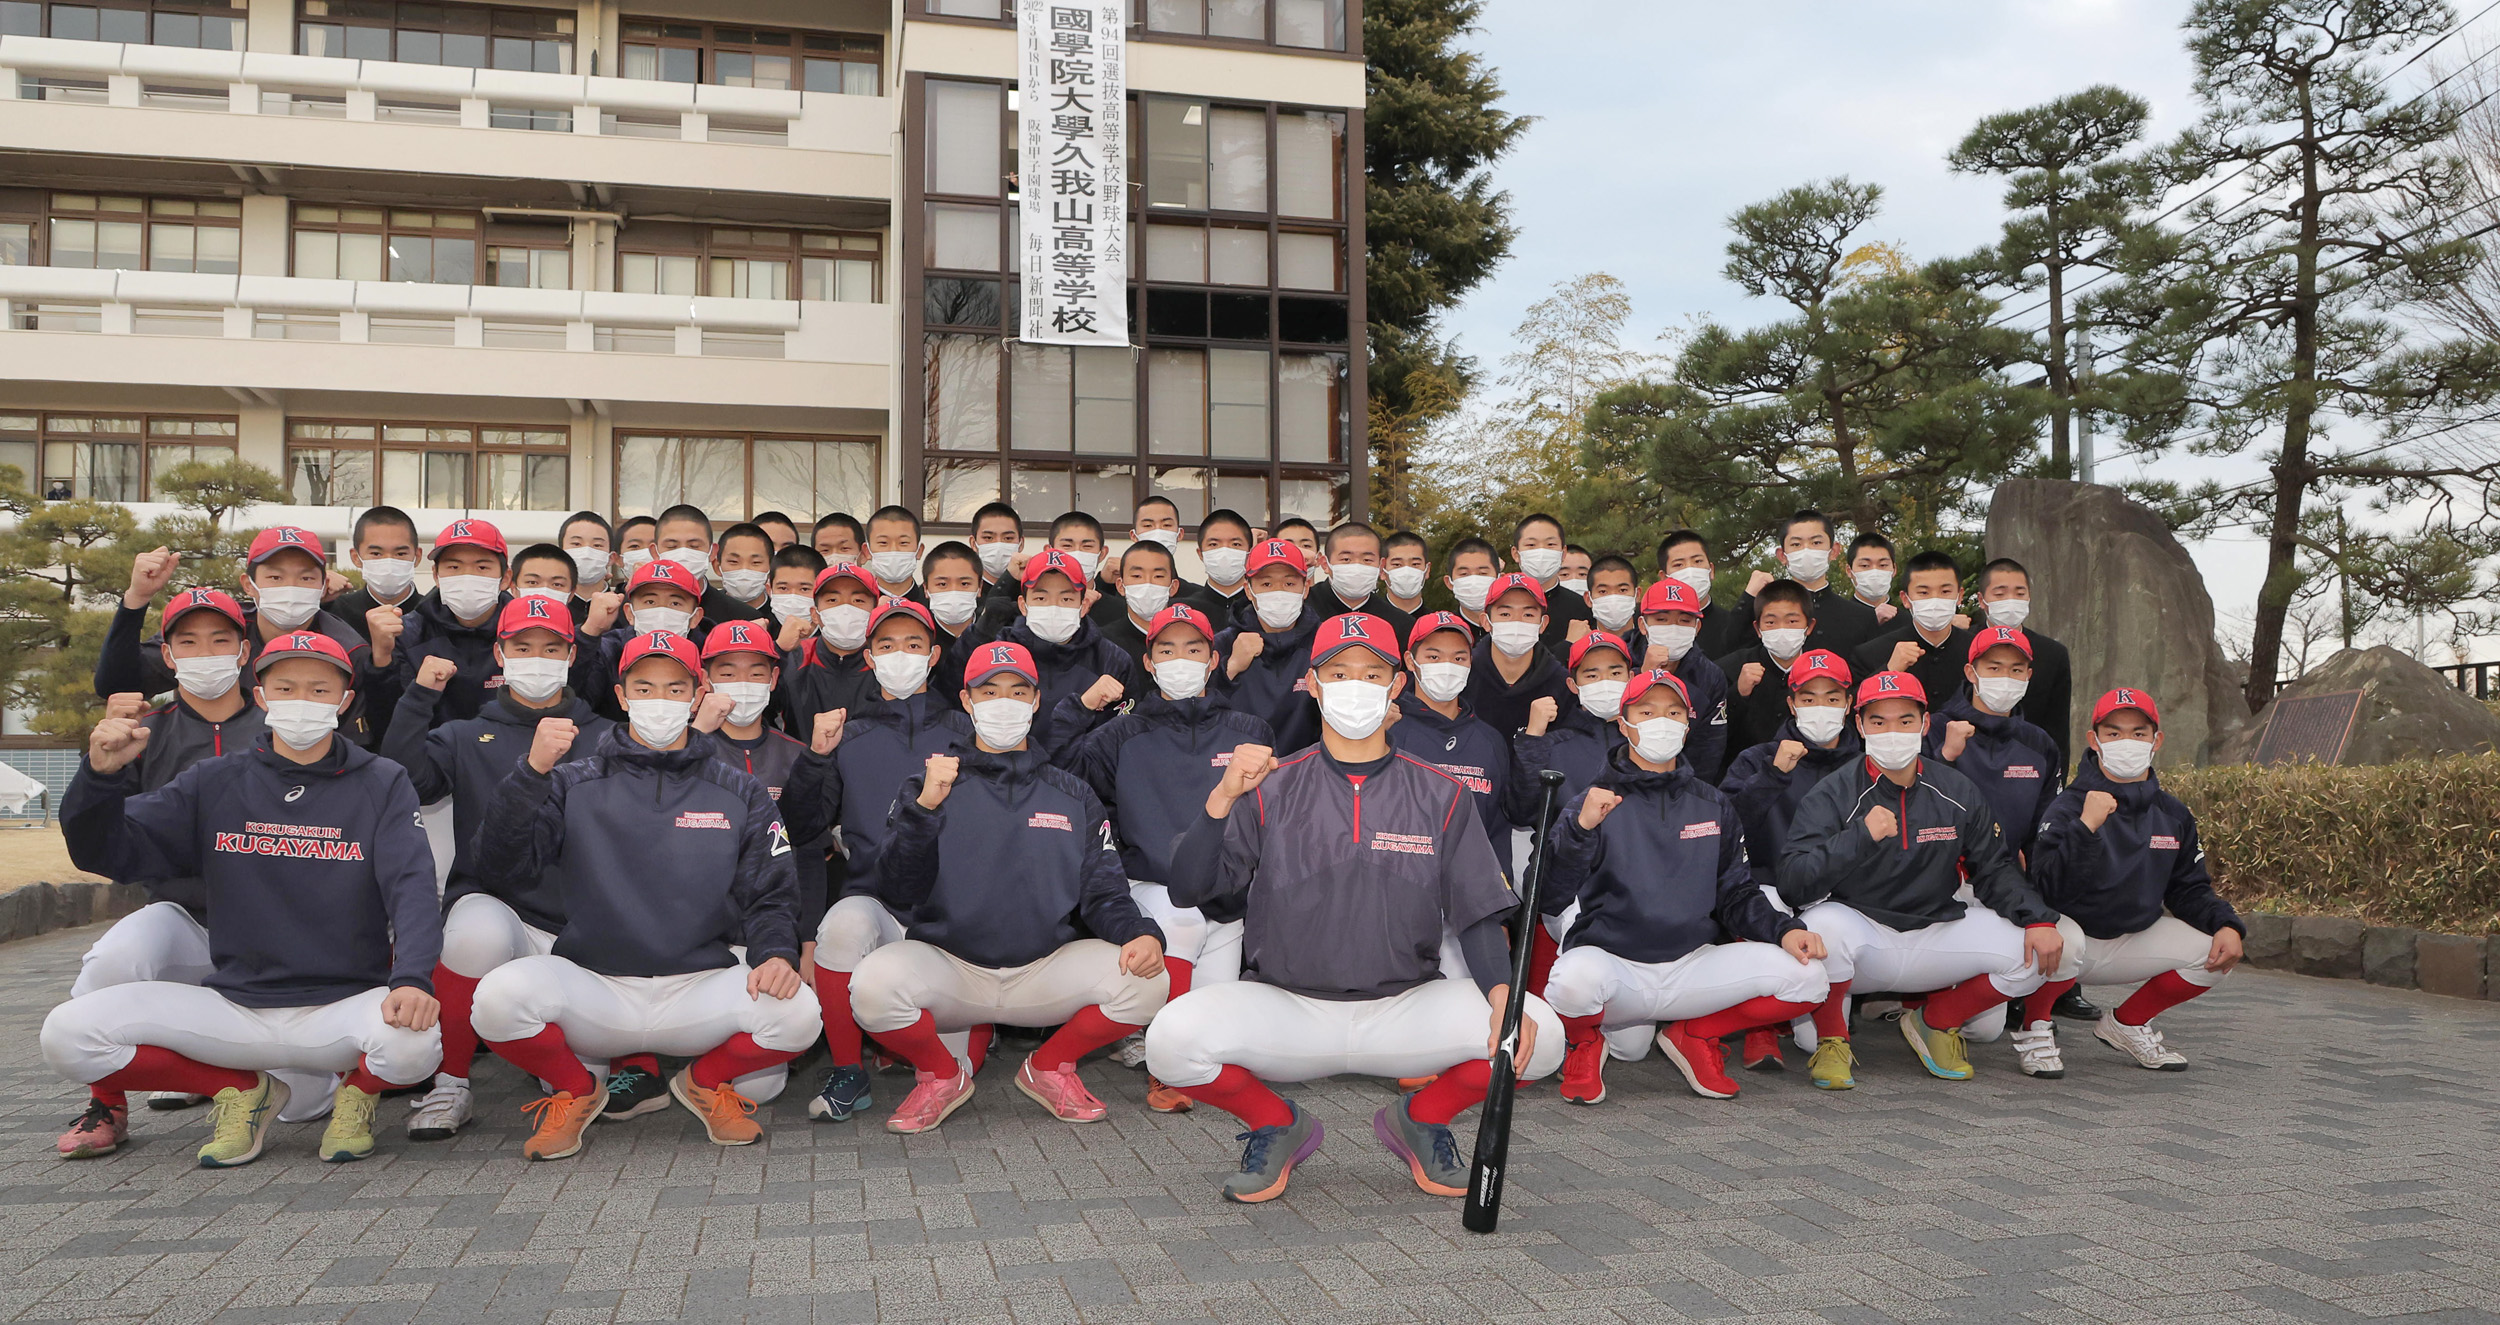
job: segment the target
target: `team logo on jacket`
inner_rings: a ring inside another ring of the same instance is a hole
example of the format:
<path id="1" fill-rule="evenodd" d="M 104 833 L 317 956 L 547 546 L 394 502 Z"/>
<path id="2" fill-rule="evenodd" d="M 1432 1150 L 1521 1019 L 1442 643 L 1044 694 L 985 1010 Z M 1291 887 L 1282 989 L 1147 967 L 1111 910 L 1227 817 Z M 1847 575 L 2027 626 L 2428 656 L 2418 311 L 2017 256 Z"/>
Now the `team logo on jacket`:
<path id="1" fill-rule="evenodd" d="M 1028 817 L 1027 826 L 1031 828 L 1046 828 L 1073 833 L 1073 824 L 1067 816 L 1053 812 L 1037 812 Z"/>
<path id="2" fill-rule="evenodd" d="M 1957 829 L 1951 826 L 1939 826 L 1919 829 L 1915 839 L 1917 843 L 1948 842 L 1956 840 L 1958 833 Z"/>
<path id="3" fill-rule="evenodd" d="M 1429 836 L 1381 832 L 1373 835 L 1370 845 L 1374 850 L 1405 854 L 1430 856 L 1436 854 L 1435 841 Z"/>
<path id="4" fill-rule="evenodd" d="M 298 785 L 289 789 L 282 798 L 286 802 L 291 803 L 300 799 L 306 791 L 306 786 Z"/>
<path id="5" fill-rule="evenodd" d="M 2148 841 L 2148 848 L 2158 850 L 2175 850 L 2180 848 L 2180 841 L 2175 835 L 2156 835 L 2150 837 Z"/>
<path id="6" fill-rule="evenodd" d="M 219 832 L 214 835 L 213 850 L 221 853 L 302 858 L 329 861 L 364 861 L 365 857 L 360 842 L 344 840 L 337 827 L 256 822 L 247 822 L 242 832 Z"/>
<path id="7" fill-rule="evenodd" d="M 768 855 L 775 856 L 788 854 L 792 849 L 785 825 L 777 819 L 771 823 L 769 830 L 770 849 Z"/>
<path id="8" fill-rule="evenodd" d="M 1707 820 L 1689 823 L 1683 826 L 1680 833 L 1680 840 L 1688 840 L 1721 835 L 1722 828 L 1718 820 Z"/>
<path id="9" fill-rule="evenodd" d="M 1220 769 L 1228 768 L 1233 758 L 1233 752 L 1228 750 L 1217 753 L 1211 756 L 1211 767 Z"/>
<path id="10" fill-rule="evenodd" d="M 2027 765 L 2010 765 L 2005 768 L 2003 776 L 2008 779 L 2039 779 L 2042 775 L 2037 766 Z"/>
<path id="11" fill-rule="evenodd" d="M 735 830 L 726 813 L 713 811 L 688 811 L 679 813 L 675 820 L 675 826 L 681 828 Z"/>

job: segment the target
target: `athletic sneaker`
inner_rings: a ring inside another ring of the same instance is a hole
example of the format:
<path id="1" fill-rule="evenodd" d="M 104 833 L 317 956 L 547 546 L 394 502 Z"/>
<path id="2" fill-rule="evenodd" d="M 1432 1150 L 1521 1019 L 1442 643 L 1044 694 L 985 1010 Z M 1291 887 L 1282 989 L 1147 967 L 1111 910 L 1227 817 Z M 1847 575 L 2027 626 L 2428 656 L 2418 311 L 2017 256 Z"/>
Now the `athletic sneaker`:
<path id="1" fill-rule="evenodd" d="M 1879 998 L 1856 1001 L 1855 1015 L 1875 1020 L 1889 1021 L 1896 1020 L 1906 1011 L 1905 1005 L 1898 999 Z"/>
<path id="2" fill-rule="evenodd" d="M 863 1064 L 834 1064 L 818 1094 L 810 1099 L 807 1107 L 810 1118 L 822 1121 L 842 1122 L 874 1105 L 871 1078 Z"/>
<path id="3" fill-rule="evenodd" d="M 1837 1091 L 1854 1088 L 1854 1053 L 1849 1039 L 1838 1036 L 1826 1036 L 1820 1038 L 1809 1062 L 1809 1072 L 1814 1084 L 1820 1089 Z"/>
<path id="4" fill-rule="evenodd" d="M 1583 1042 L 1567 1044 L 1566 1053 L 1560 1074 L 1560 1095 L 1567 1103 L 1592 1106 L 1602 1102 L 1606 1096 L 1603 1071 L 1607 1054 L 1606 1042 L 1602 1036 L 1592 1035 Z"/>
<path id="5" fill-rule="evenodd" d="M 916 1072 L 916 1084 L 884 1126 L 891 1132 L 914 1134 L 934 1129 L 968 1100 L 974 1092 L 973 1076 L 970 1072 L 959 1071 L 950 1077 L 938 1078 Z"/>
<path id="6" fill-rule="evenodd" d="M 1417 1186 L 1427 1193 L 1442 1196 L 1465 1196 L 1469 1179 L 1469 1168 L 1460 1158 L 1458 1144 L 1449 1126 L 1418 1121 L 1410 1113 L 1412 1094 L 1376 1112 L 1373 1122 L 1374 1133 L 1389 1152 L 1406 1163 Z"/>
<path id="7" fill-rule="evenodd" d="M 372 1124 L 379 1097 L 343 1081 L 335 1090 L 331 1116 L 318 1145 L 318 1154 L 323 1161 L 333 1163 L 353 1162 L 369 1156 L 374 1148 Z"/>
<path id="8" fill-rule="evenodd" d="M 669 1082 L 670 1093 L 703 1123 L 709 1139 L 717 1145 L 732 1146 L 752 1144 L 761 1139 L 762 1129 L 751 1117 L 758 1106 L 727 1082 L 709 1089 L 692 1081 L 690 1065 L 678 1072 Z"/>
<path id="9" fill-rule="evenodd" d="M 2180 1071 L 2188 1067 L 2188 1059 L 2166 1046 L 2162 1033 L 2149 1025 L 2131 1026 L 2117 1020 L 2115 1014 L 2106 1014 L 2096 1025 L 2094 1035 L 2105 1043 L 2133 1057 L 2140 1067 L 2153 1070 Z"/>
<path id="10" fill-rule="evenodd" d="M 1759 1027 L 1746 1032 L 1743 1039 L 1742 1060 L 1748 1070 L 1760 1072 L 1785 1070 L 1785 1064 L 1781 1049 L 1778 1029 L 1774 1027 Z"/>
<path id="11" fill-rule="evenodd" d="M 233 1087 L 222 1088 L 211 1098 L 211 1140 L 197 1151 L 199 1166 L 206 1168 L 228 1168 L 250 1163 L 261 1154 L 269 1129 L 290 1096 L 286 1085 L 267 1072 L 257 1074 L 257 1085 L 248 1091 Z"/>
<path id="12" fill-rule="evenodd" d="M 618 1122 L 666 1109 L 669 1102 L 668 1086 L 658 1074 L 636 1066 L 628 1066 L 611 1071 L 602 1109 L 598 1115 L 599 1121 Z"/>
<path id="13" fill-rule="evenodd" d="M 1900 1018 L 1899 1025 L 1903 1035 L 1932 1076 L 1947 1080 L 1968 1080 L 1974 1075 L 1960 1028 L 1932 1028 L 1925 1024 L 1921 1010 L 1906 1010 Z"/>
<path id="14" fill-rule="evenodd" d="M 1227 1178 L 1220 1189 L 1223 1199 L 1237 1203 L 1262 1203 L 1283 1195 L 1292 1169 L 1319 1149 L 1325 1136 L 1320 1121 L 1299 1109 L 1292 1101 L 1285 1101 L 1293 1116 L 1290 1124 L 1255 1128 L 1237 1134 L 1236 1139 L 1245 1143 L 1240 1170 Z"/>
<path id="15" fill-rule="evenodd" d="M 473 1092 L 468 1079 L 437 1073 L 433 1088 L 415 1102 L 407 1122 L 407 1136 L 413 1142 L 449 1140 L 474 1117 Z"/>
<path id="16" fill-rule="evenodd" d="M 1157 1113 L 1174 1114 L 1190 1112 L 1194 1107 L 1194 1101 L 1189 1096 L 1149 1075 L 1148 1080 L 1147 1104 L 1150 1110 Z"/>
<path id="17" fill-rule="evenodd" d="M 1146 1064 L 1146 1053 L 1143 1033 L 1138 1033 L 1125 1038 L 1107 1056 L 1113 1064 L 1132 1069 L 1143 1069 Z"/>
<path id="18" fill-rule="evenodd" d="M 1078 1124 L 1099 1122 L 1107 1113 L 1107 1107 L 1086 1088 L 1073 1066 L 1055 1070 L 1039 1069 L 1029 1055 L 1021 1065 L 1014 1079 L 1015 1088 L 1042 1105 L 1061 1121 Z"/>
<path id="19" fill-rule="evenodd" d="M 1670 1022 L 1658 1033 L 1657 1042 L 1666 1056 L 1677 1068 L 1694 1092 L 1706 1098 L 1727 1099 L 1737 1096 L 1739 1086 L 1724 1071 L 1723 1050 L 1718 1040 L 1695 1036 L 1688 1030 L 1689 1022 Z"/>
<path id="20" fill-rule="evenodd" d="M 2098 1021 L 2103 1015 L 2103 1011 L 2082 994 L 2080 984 L 2069 989 L 2056 1000 L 2052 1010 L 2054 1016 L 2075 1020 Z"/>
<path id="21" fill-rule="evenodd" d="M 523 1105 L 524 1112 L 537 1114 L 536 1132 L 524 1143 L 523 1153 L 529 1160 L 553 1160 L 567 1158 L 579 1152 L 584 1146 L 584 1134 L 605 1103 L 606 1096 L 595 1093 L 579 1097 L 560 1091 Z"/>
<path id="22" fill-rule="evenodd" d="M 87 1159 L 111 1154 L 128 1140 L 128 1107 L 111 1105 L 91 1097 L 84 1111 L 58 1139 L 57 1148 L 62 1157 L 68 1159 Z"/>
<path id="23" fill-rule="evenodd" d="M 2010 1032 L 2011 1042 L 2018 1055 L 2018 1067 L 2023 1074 L 2043 1078 L 2061 1078 L 2065 1071 L 2060 1048 L 2056 1040 L 2053 1024 L 2047 1020 Z"/>
<path id="24" fill-rule="evenodd" d="M 148 1095 L 146 1106 L 150 1111 L 181 1111 L 205 1105 L 208 1101 L 208 1096 L 181 1092 L 155 1092 Z"/>

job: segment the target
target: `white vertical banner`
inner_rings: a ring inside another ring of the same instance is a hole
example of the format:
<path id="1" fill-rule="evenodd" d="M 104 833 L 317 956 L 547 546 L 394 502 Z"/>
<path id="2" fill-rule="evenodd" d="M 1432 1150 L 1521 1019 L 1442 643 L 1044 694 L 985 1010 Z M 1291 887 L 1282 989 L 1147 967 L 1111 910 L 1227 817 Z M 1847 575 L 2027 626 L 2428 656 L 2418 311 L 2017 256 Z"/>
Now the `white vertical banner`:
<path id="1" fill-rule="evenodd" d="M 1128 345 L 1125 45 L 1128 0 L 1017 0 L 1021 69 L 1019 97 L 1021 294 L 1019 336 L 1025 341 L 1069 345 Z"/>

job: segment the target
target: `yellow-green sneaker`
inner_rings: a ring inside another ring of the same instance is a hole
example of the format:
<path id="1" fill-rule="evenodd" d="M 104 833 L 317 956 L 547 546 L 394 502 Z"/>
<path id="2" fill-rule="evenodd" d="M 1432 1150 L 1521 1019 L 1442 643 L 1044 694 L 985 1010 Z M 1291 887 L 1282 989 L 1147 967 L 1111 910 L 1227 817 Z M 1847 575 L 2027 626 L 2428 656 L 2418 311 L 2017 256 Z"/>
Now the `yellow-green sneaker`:
<path id="1" fill-rule="evenodd" d="M 205 1168 L 229 1168 L 250 1163 L 261 1154 L 270 1126 L 289 1099 L 288 1087 L 270 1073 L 259 1073 L 257 1086 L 248 1092 L 231 1086 L 219 1090 L 211 1099 L 212 1139 L 198 1151 L 198 1163 Z"/>
<path id="2" fill-rule="evenodd" d="M 318 1154 L 323 1161 L 333 1163 L 353 1162 L 372 1154 L 374 1146 L 372 1123 L 379 1097 L 343 1082 L 336 1088 L 332 1113 L 319 1143 Z"/>
<path id="3" fill-rule="evenodd" d="M 1809 1061 L 1809 1071 L 1814 1084 L 1820 1089 L 1837 1091 L 1854 1088 L 1854 1053 L 1849 1039 L 1838 1036 L 1823 1036 Z"/>
<path id="4" fill-rule="evenodd" d="M 1904 1012 L 1899 1024 L 1904 1037 L 1930 1073 L 1940 1079 L 1960 1081 L 1970 1079 L 1974 1073 L 1967 1056 L 1963 1035 L 1958 1027 L 1937 1029 L 1927 1026 L 1919 1009 Z"/>

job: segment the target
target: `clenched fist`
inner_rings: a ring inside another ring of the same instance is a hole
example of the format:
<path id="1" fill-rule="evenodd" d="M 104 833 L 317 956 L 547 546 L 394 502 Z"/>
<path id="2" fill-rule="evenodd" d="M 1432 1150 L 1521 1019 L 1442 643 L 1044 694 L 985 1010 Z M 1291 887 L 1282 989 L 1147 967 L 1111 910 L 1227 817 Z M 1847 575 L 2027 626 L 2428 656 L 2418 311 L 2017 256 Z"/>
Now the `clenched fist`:
<path id="1" fill-rule="evenodd" d="M 1766 664 L 1758 662 L 1749 662 L 1741 668 L 1737 684 L 1738 694 L 1749 697 L 1754 689 L 1761 684 L 1767 674 Z"/>
<path id="2" fill-rule="evenodd" d="M 1594 831 L 1622 802 L 1622 797 L 1617 793 L 1602 787 L 1591 786 L 1585 794 L 1577 818 L 1578 825 L 1585 831 Z"/>
<path id="3" fill-rule="evenodd" d="M 143 752 L 151 733 L 134 717 L 107 717 L 96 725 L 90 736 L 88 761 L 92 770 L 100 775 L 116 773 L 138 758 Z"/>
<path id="4" fill-rule="evenodd" d="M 1235 748 L 1218 787 L 1210 794 L 1205 807 L 1211 818 L 1224 818 L 1239 798 L 1255 790 L 1276 765 L 1272 748 L 1264 745 L 1244 744 Z"/>
<path id="5" fill-rule="evenodd" d="M 795 648 L 818 628 L 813 612 L 794 616 L 781 621 L 777 638 L 777 646 L 785 652 Z"/>
<path id="6" fill-rule="evenodd" d="M 451 658 L 440 655 L 427 656 L 420 664 L 414 681 L 421 687 L 439 692 L 444 690 L 457 671 L 457 665 Z M 379 611 L 396 609 L 375 609 Z"/>
<path id="7" fill-rule="evenodd" d="M 697 701 L 690 723 L 695 730 L 706 732 L 717 732 L 725 723 L 734 705 L 733 701 L 726 695 L 717 690 L 707 689 Z"/>
<path id="8" fill-rule="evenodd" d="M 543 718 L 537 724 L 527 762 L 533 770 L 543 775 L 548 773 L 565 758 L 579 734 L 577 724 L 568 718 Z"/>
<path id="9" fill-rule="evenodd" d="M 924 784 L 916 802 L 924 809 L 935 809 L 945 801 L 960 773 L 960 759 L 954 756 L 932 754 L 927 758 L 924 770 Z"/>
<path id="10" fill-rule="evenodd" d="M 1528 714 L 1525 731 L 1529 736 L 1543 736 L 1559 717 L 1559 703 L 1553 696 L 1542 696 L 1532 701 Z"/>
<path id="11" fill-rule="evenodd" d="M 1966 748 L 1969 741 L 1976 731 L 1975 725 L 1967 721 L 1956 720 L 1947 722 L 1945 738 L 1941 744 L 1940 753 L 1942 758 L 1949 762 L 1957 760 Z"/>
<path id="12" fill-rule="evenodd" d="M 2117 802 L 2114 796 L 2106 792 L 2094 790 L 2086 793 L 2080 815 L 2080 820 L 2087 829 L 2096 833 L 2117 808 Z"/>
<path id="13" fill-rule="evenodd" d="M 396 606 L 378 605 L 366 613 L 367 634 L 373 662 L 377 666 L 388 665 L 395 653 L 395 646 L 404 629 L 403 611 Z"/>
<path id="14" fill-rule="evenodd" d="M 145 709 L 145 696 L 135 692 L 125 692 L 108 697 L 106 705 L 106 718 L 137 718 Z"/>
<path id="15" fill-rule="evenodd" d="M 1892 602 L 1884 602 L 1874 606 L 1875 619 L 1880 623 L 1890 622 L 1898 613 L 1899 609 Z"/>
<path id="16" fill-rule="evenodd" d="M 1886 669 L 1897 672 L 1906 671 L 1925 655 L 1926 649 L 1920 643 L 1905 640 L 1894 645 Z"/>
<path id="17" fill-rule="evenodd" d="M 1124 696 L 1124 687 L 1117 679 L 1108 675 L 1102 675 L 1083 692 L 1080 701 L 1086 709 L 1098 712 L 1119 701 Z"/>
<path id="18" fill-rule="evenodd" d="M 169 584 L 179 561 L 179 555 L 160 545 L 153 550 L 137 554 L 133 560 L 128 587 L 123 597 L 124 607 L 143 610 Z"/>
<path id="19" fill-rule="evenodd" d="M 322 602 L 327 604 L 354 587 L 345 576 L 334 568 L 329 568 L 326 573 Z"/>
<path id="20" fill-rule="evenodd" d="M 421 1032 L 433 1028 L 439 1019 L 440 1005 L 436 997 L 416 988 L 403 986 L 391 990 L 386 996 L 382 1006 L 383 1017 L 388 1026 Z"/>
<path id="21" fill-rule="evenodd" d="M 1141 979 L 1150 979 L 1164 972 L 1164 957 L 1161 942 L 1152 935 L 1143 935 L 1131 940 L 1120 948 L 1120 967 L 1123 972 Z"/>
<path id="22" fill-rule="evenodd" d="M 1783 773 L 1792 773 L 1801 761 L 1806 751 L 1805 744 L 1791 740 L 1784 740 L 1779 743 L 1773 758 L 1774 768 Z"/>
<path id="23" fill-rule="evenodd" d="M 1863 822 L 1870 838 L 1878 843 L 1891 839 L 1900 829 L 1899 821 L 1891 809 L 1879 805 L 1871 808 Z"/>
<path id="24" fill-rule="evenodd" d="M 1231 648 L 1227 666 L 1227 677 L 1238 678 L 1264 650 L 1264 636 L 1260 631 L 1244 630 L 1236 635 Z"/>
<path id="25" fill-rule="evenodd" d="M 809 741 L 811 751 L 820 756 L 832 754 L 840 745 L 847 719 L 847 709 L 836 708 L 818 713 L 813 722 Z"/>
<path id="26" fill-rule="evenodd" d="M 1771 572 L 1756 569 L 1750 574 L 1745 592 L 1748 597 L 1756 595 L 1776 578 Z"/>
<path id="27" fill-rule="evenodd" d="M 1824 939 L 1808 930 L 1800 929 L 1791 931 L 1782 937 L 1779 945 L 1801 964 L 1823 958 L 1828 954 Z"/>
<path id="28" fill-rule="evenodd" d="M 581 634 L 598 636 L 614 625 L 620 614 L 624 600 L 623 594 L 612 591 L 601 591 L 590 596 L 588 609 L 579 629 Z"/>

